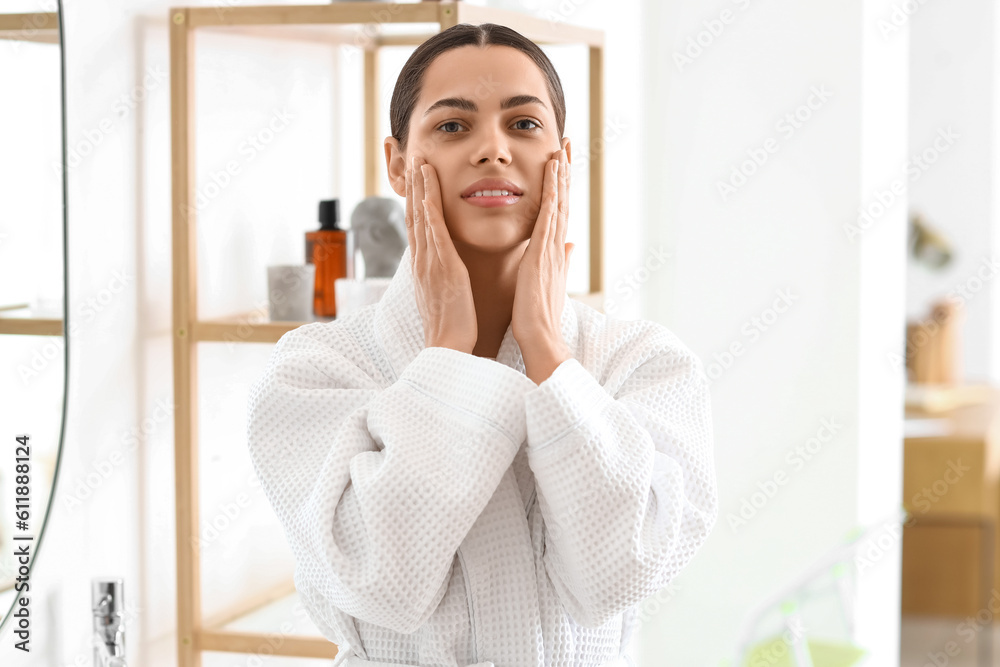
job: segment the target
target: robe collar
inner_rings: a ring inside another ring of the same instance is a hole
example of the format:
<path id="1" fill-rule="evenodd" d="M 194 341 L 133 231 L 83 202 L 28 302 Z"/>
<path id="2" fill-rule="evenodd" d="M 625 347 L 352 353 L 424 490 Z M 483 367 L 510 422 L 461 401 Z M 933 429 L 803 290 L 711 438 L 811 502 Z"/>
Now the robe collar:
<path id="1" fill-rule="evenodd" d="M 397 269 L 386 291 L 376 306 L 374 316 L 374 329 L 375 335 L 397 379 L 402 372 L 424 347 L 424 336 L 423 323 L 417 306 L 411 269 L 411 252 L 408 246 L 404 251 Z M 495 360 L 524 374 L 525 368 L 520 349 L 512 334 L 512 325 L 508 326 Z M 561 319 L 562 335 L 573 357 L 577 358 L 577 348 L 579 336 L 577 315 L 568 295 L 565 299 Z"/>

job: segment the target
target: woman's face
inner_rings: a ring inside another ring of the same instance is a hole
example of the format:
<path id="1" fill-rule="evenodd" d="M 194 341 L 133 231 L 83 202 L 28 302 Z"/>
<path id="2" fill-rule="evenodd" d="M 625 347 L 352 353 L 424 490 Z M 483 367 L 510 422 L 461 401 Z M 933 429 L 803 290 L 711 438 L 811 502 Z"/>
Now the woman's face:
<path id="1" fill-rule="evenodd" d="M 440 185 L 444 218 L 455 245 L 487 251 L 508 251 L 529 240 L 540 207 L 545 163 L 563 147 L 569 152 L 569 139 L 560 139 L 545 76 L 530 58 L 518 50 L 507 46 L 465 46 L 447 51 L 436 58 L 424 73 L 421 92 L 410 118 L 408 144 L 403 163 L 389 161 L 394 190 L 405 197 L 404 171 L 412 156 L 420 156 L 435 168 Z M 473 190 L 509 190 L 513 195 L 496 197 L 473 197 Z M 509 180 L 510 186 L 478 183 L 483 179 Z"/>

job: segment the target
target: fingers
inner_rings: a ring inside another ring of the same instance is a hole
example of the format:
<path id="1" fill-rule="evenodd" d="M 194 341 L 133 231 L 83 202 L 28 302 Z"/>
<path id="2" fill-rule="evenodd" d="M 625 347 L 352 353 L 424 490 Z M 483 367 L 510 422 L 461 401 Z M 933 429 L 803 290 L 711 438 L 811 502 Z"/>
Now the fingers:
<path id="1" fill-rule="evenodd" d="M 565 150 L 560 150 L 560 160 L 558 186 L 558 213 L 556 223 L 556 235 L 555 242 L 558 248 L 564 247 L 568 229 L 568 217 L 569 199 L 568 195 L 570 175 L 569 164 Z"/>
<path id="2" fill-rule="evenodd" d="M 432 165 L 428 163 L 423 163 L 420 168 L 423 179 L 423 184 L 424 198 L 434 206 L 435 210 L 439 213 L 443 211 L 443 207 L 441 197 L 440 184 L 437 177 L 436 171 Z M 443 217 L 435 219 L 434 222 L 443 221 Z"/>
<path id="3" fill-rule="evenodd" d="M 443 220 L 440 194 L 436 173 L 432 165 L 426 163 L 421 165 L 420 170 L 424 185 L 423 191 L 427 225 L 436 248 L 440 257 L 444 258 L 450 254 L 453 248 L 449 234 Z"/>
<path id="4" fill-rule="evenodd" d="M 408 166 L 404 171 L 405 191 L 406 204 L 405 209 L 405 223 L 408 241 L 411 253 L 411 266 L 414 261 L 416 256 L 417 250 L 413 226 L 414 222 L 413 217 L 414 213 L 413 208 L 413 201 L 411 181 L 411 170 Z"/>
<path id="5" fill-rule="evenodd" d="M 414 238 L 414 243 L 413 258 L 415 263 L 418 259 L 422 260 L 427 251 L 427 245 L 425 232 L 421 223 L 422 215 L 422 206 L 415 190 L 415 184 L 414 171 L 411 165 L 407 170 L 408 207 L 411 213 L 412 227 L 412 231 Z"/>
<path id="6" fill-rule="evenodd" d="M 546 162 L 540 208 L 529 244 L 536 243 L 539 251 L 552 241 L 553 219 L 557 212 L 558 184 L 558 160 L 553 159 Z"/>
<path id="7" fill-rule="evenodd" d="M 439 257 L 443 260 L 450 252 L 453 248 L 449 235 L 444 227 L 443 223 L 439 222 L 442 218 L 439 210 L 431 200 L 425 198 L 424 203 L 424 208 L 428 222 L 427 226 L 430 231 L 430 237 Z"/>
<path id="8" fill-rule="evenodd" d="M 415 232 L 418 236 L 422 235 L 424 246 L 426 250 L 432 250 L 436 247 L 434 243 L 433 234 L 427 219 L 426 209 L 424 205 L 425 195 L 424 180 L 421 169 L 424 163 L 422 158 L 418 157 L 412 157 L 412 164 L 414 199 L 415 210 L 419 212 L 416 218 L 419 224 L 419 228 Z"/>
<path id="9" fill-rule="evenodd" d="M 433 186 L 427 174 L 435 168 L 428 164 L 421 164 L 418 176 L 423 184 L 424 199 L 423 203 L 425 216 L 424 218 L 427 222 L 427 229 L 430 234 L 429 238 L 433 242 L 439 257 L 443 257 L 446 249 L 442 236 L 447 237 L 447 234 L 443 234 L 440 225 L 441 208 L 434 199 L 433 192 Z"/>

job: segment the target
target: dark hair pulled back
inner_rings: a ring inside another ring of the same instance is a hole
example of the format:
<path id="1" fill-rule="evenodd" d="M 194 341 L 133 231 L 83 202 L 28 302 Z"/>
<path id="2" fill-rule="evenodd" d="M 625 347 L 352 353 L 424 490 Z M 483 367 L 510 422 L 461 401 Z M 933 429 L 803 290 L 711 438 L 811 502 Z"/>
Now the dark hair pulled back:
<path id="1" fill-rule="evenodd" d="M 452 49 L 468 45 L 483 47 L 494 45 L 512 47 L 527 55 L 539 68 L 546 77 L 549 93 L 554 109 L 559 137 L 564 135 L 566 109 L 563 91 L 559 77 L 550 60 L 537 44 L 512 29 L 502 25 L 490 23 L 476 25 L 461 23 L 436 34 L 418 46 L 405 63 L 397 79 L 390 104 L 390 122 L 391 134 L 399 143 L 400 151 L 406 151 L 410 118 L 421 90 L 424 73 L 436 57 Z"/>

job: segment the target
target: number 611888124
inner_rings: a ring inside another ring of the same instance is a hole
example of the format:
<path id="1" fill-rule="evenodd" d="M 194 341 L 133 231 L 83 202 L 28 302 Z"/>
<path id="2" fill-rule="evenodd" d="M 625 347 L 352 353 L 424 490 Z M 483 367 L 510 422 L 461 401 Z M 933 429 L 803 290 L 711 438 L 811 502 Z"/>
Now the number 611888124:
<path id="1" fill-rule="evenodd" d="M 16 526 L 23 531 L 28 529 L 28 520 L 30 516 L 30 448 L 28 435 L 16 436 L 17 445 L 15 449 L 15 516 L 17 520 Z"/>

